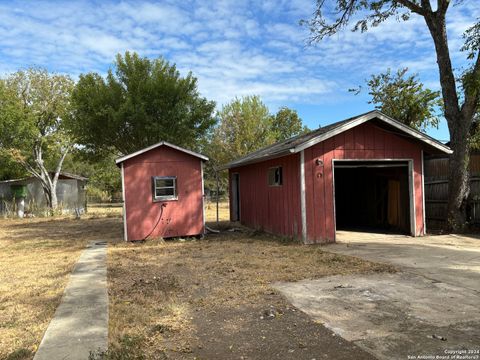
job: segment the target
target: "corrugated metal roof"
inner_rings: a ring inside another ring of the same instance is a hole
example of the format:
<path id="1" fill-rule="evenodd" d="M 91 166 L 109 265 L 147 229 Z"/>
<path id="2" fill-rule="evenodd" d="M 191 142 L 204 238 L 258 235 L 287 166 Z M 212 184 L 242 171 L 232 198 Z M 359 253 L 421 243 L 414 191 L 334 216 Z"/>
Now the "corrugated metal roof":
<path id="1" fill-rule="evenodd" d="M 88 179 L 89 178 L 78 175 L 65 172 L 61 172 L 59 175 L 59 179 L 70 179 L 83 181 L 87 181 Z M 24 182 L 30 180 L 35 180 L 36 178 L 32 176 L 28 177 L 17 179 L 6 180 L 0 181 L 0 183 L 9 183 L 13 184 L 19 182 Z M 54 173 L 54 172 L 49 172 L 50 175 L 53 179 Z"/>
<path id="2" fill-rule="evenodd" d="M 135 152 L 124 156 L 119 158 L 115 160 L 117 166 L 123 162 L 131 158 L 135 157 L 148 151 L 152 150 L 161 146 L 166 146 L 199 158 L 204 161 L 209 161 L 208 157 L 207 157 L 203 155 L 192 151 L 164 141 L 161 141 L 161 142 Z"/>
<path id="3" fill-rule="evenodd" d="M 258 150 L 238 159 L 233 161 L 222 167 L 222 169 L 232 168 L 248 164 L 275 158 L 295 153 L 307 148 L 358 125 L 373 119 L 377 119 L 390 125 L 410 136 L 442 152 L 447 154 L 452 152 L 450 148 L 433 138 L 391 118 L 377 110 L 374 110 L 369 112 L 334 123 L 310 132 L 306 134 L 299 135 L 291 138 L 271 145 Z"/>

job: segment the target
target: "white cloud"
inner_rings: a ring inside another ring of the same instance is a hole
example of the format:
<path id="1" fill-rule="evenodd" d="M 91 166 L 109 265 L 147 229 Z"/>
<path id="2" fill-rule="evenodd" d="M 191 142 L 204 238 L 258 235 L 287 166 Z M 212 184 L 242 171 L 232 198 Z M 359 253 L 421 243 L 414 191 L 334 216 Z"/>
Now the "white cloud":
<path id="1" fill-rule="evenodd" d="M 150 57 L 162 56 L 176 64 L 183 73 L 191 70 L 199 79 L 199 86 L 203 94 L 222 104 L 237 95 L 259 94 L 268 102 L 303 103 L 340 101 L 347 89 L 360 84 L 369 75 L 387 69 L 407 66 L 414 72 L 419 72 L 423 80 L 432 83 L 438 79 L 432 41 L 422 19 L 415 17 L 405 23 L 398 23 L 392 19 L 364 34 L 343 31 L 313 47 L 304 45 L 309 31 L 297 25 L 300 19 L 310 17 L 314 8 L 314 0 L 283 0 L 277 1 L 221 0 L 215 1 L 189 0 L 184 2 L 166 1 L 162 2 L 144 1 L 102 2 L 98 3 L 67 1 L 18 2 L 0 5 L 0 55 L 2 59 L 0 72 L 8 72 L 31 65 L 45 66 L 54 71 L 65 72 L 77 76 L 80 72 L 95 71 L 104 74 L 118 52 L 133 50 Z M 467 1 L 462 6 L 453 7 L 450 11 L 448 24 L 452 57 L 457 63 L 464 64 L 465 55 L 459 52 L 462 42 L 461 35 L 480 14 L 476 1 Z"/>

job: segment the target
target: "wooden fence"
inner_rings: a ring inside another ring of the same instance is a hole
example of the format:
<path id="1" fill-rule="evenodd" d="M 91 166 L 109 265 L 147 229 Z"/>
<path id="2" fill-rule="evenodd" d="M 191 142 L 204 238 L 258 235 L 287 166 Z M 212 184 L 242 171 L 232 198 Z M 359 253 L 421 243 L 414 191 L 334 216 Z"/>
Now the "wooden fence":
<path id="1" fill-rule="evenodd" d="M 448 158 L 440 157 L 438 158 L 427 158 L 424 163 L 425 179 L 425 209 L 427 225 L 427 229 L 436 229 L 441 228 L 445 225 L 447 214 L 448 184 Z M 469 165 L 470 171 L 470 195 L 468 201 L 467 211 L 470 222 L 476 224 L 480 224 L 480 154 L 472 154 Z"/>

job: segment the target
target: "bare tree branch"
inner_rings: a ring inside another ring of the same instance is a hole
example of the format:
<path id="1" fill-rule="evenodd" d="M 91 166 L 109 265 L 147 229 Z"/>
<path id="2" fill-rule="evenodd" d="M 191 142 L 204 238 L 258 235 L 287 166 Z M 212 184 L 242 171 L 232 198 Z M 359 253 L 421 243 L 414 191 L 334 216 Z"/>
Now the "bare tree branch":
<path id="1" fill-rule="evenodd" d="M 444 14 L 445 14 L 450 4 L 450 0 L 437 0 L 437 12 Z"/>
<path id="2" fill-rule="evenodd" d="M 63 165 L 63 163 L 70 149 L 71 148 L 67 147 L 62 154 L 60 159 L 55 170 L 53 181 L 54 188 L 56 186 L 61 169 Z"/>
<path id="3" fill-rule="evenodd" d="M 396 0 L 396 2 L 407 8 L 413 12 L 423 16 L 425 16 L 426 12 L 424 8 L 423 8 L 417 4 L 409 0 Z"/>
<path id="4" fill-rule="evenodd" d="M 425 11 L 430 13 L 432 12 L 432 8 L 430 2 L 430 0 L 421 0 L 421 6 Z"/>

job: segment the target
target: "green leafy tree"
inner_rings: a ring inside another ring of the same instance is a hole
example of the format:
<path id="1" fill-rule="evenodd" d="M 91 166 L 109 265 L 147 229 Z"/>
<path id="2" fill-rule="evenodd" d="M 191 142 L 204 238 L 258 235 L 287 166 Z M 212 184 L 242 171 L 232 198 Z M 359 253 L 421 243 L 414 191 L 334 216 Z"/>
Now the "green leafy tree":
<path id="1" fill-rule="evenodd" d="M 128 154 L 161 141 L 168 141 L 180 146 L 196 149 L 200 139 L 207 133 L 215 123 L 213 115 L 215 103 L 207 100 L 199 95 L 196 78 L 190 73 L 183 78 L 175 66 L 160 58 L 153 60 L 140 57 L 135 53 L 126 52 L 124 56 L 117 55 L 114 71 L 110 69 L 105 79 L 95 72 L 81 75 L 72 95 L 75 116 L 69 126 L 77 142 L 89 150 L 98 154 L 112 151 L 118 154 Z"/>
<path id="2" fill-rule="evenodd" d="M 241 98 L 236 98 L 231 102 L 223 106 L 218 114 L 219 122 L 213 133 L 212 144 L 212 156 L 218 164 L 224 164 L 270 144 L 274 143 L 276 139 L 272 129 L 272 118 L 267 107 L 258 96 L 248 96 Z"/>
<path id="3" fill-rule="evenodd" d="M 9 154 L 5 151 L 0 150 L 0 181 L 5 180 L 17 179 L 25 177 L 29 175 L 25 168 L 8 155 Z"/>
<path id="4" fill-rule="evenodd" d="M 216 188 L 217 175 L 219 176 L 220 190 L 225 190 L 227 186 L 227 180 L 226 173 L 218 174 L 217 169 L 221 166 L 261 148 L 310 130 L 303 124 L 296 111 L 285 107 L 280 108 L 275 115 L 270 114 L 268 107 L 263 103 L 259 96 L 247 96 L 240 98 L 236 98 L 229 103 L 223 106 L 217 115 L 219 121 L 212 134 L 211 140 L 204 145 L 210 160 L 206 168 L 206 186 L 212 188 Z"/>
<path id="5" fill-rule="evenodd" d="M 115 162 L 115 156 L 112 154 L 106 154 L 102 156 L 94 156 L 89 152 L 84 151 L 82 148 L 76 148 L 65 160 L 64 167 L 65 171 L 88 177 L 87 193 L 89 197 L 89 200 L 107 202 L 121 197 L 121 180 L 120 171 Z"/>
<path id="6" fill-rule="evenodd" d="M 71 115 L 70 98 L 74 82 L 67 76 L 56 74 L 49 74 L 45 69 L 31 68 L 24 71 L 19 71 L 0 80 L 0 154 L 5 157 L 5 161 L 13 161 L 22 166 L 25 171 L 40 180 L 45 194 L 48 206 L 55 210 L 58 204 L 56 193 L 57 182 L 64 160 L 71 148 L 71 141 L 64 128 L 64 121 Z"/>
<path id="7" fill-rule="evenodd" d="M 210 160 L 205 169 L 205 184 L 207 188 L 216 189 L 217 181 L 219 182 L 219 190 L 223 192 L 227 190 L 227 176 L 226 172 L 218 172 L 218 168 L 233 160 L 243 156 L 251 152 L 275 142 L 275 137 L 272 131 L 272 118 L 267 107 L 258 96 L 248 96 L 240 98 L 236 98 L 229 103 L 223 106 L 221 110 L 217 113 L 218 123 L 211 134 L 210 141 L 205 142 L 204 149 Z"/>
<path id="8" fill-rule="evenodd" d="M 438 127 L 439 121 L 439 111 L 442 105 L 439 91 L 433 91 L 424 87 L 417 77 L 417 74 L 407 75 L 408 68 L 404 68 L 392 74 L 390 68 L 384 73 L 372 76 L 367 82 L 371 99 L 370 104 L 375 104 L 375 108 L 411 127 L 424 132 L 428 127 Z M 350 89 L 357 94 L 361 91 L 361 87 L 358 89 Z"/>
<path id="9" fill-rule="evenodd" d="M 276 114 L 272 116 L 271 127 L 274 136 L 277 142 L 278 141 L 284 140 L 300 134 L 305 133 L 309 131 L 308 127 L 304 126 L 302 120 L 298 115 L 297 111 L 286 107 L 281 107 Z"/>
<path id="10" fill-rule="evenodd" d="M 462 50 L 467 51 L 467 58 L 471 61 L 470 66 L 466 72 L 456 78 L 451 59 L 447 34 L 447 11 L 453 3 L 462 7 L 463 0 L 437 0 L 435 8 L 432 7 L 430 0 L 334 0 L 327 2 L 335 5 L 335 12 L 332 18 L 329 13 L 326 17 L 323 12 L 327 9 L 326 0 L 316 0 L 316 9 L 312 18 L 302 23 L 307 25 L 311 31 L 310 43 L 314 43 L 333 35 L 346 27 L 353 21 L 352 31 L 366 32 L 369 27 L 379 26 L 386 20 L 392 17 L 404 21 L 409 19 L 412 15 L 423 18 L 433 40 L 439 73 L 443 104 L 443 110 L 450 134 L 450 145 L 454 151 L 450 158 L 449 169 L 448 221 L 451 230 L 461 230 L 466 222 L 466 202 L 469 192 L 469 174 L 468 170 L 470 141 L 470 130 L 480 99 L 480 22 L 475 23 L 464 35 L 465 42 Z"/>

